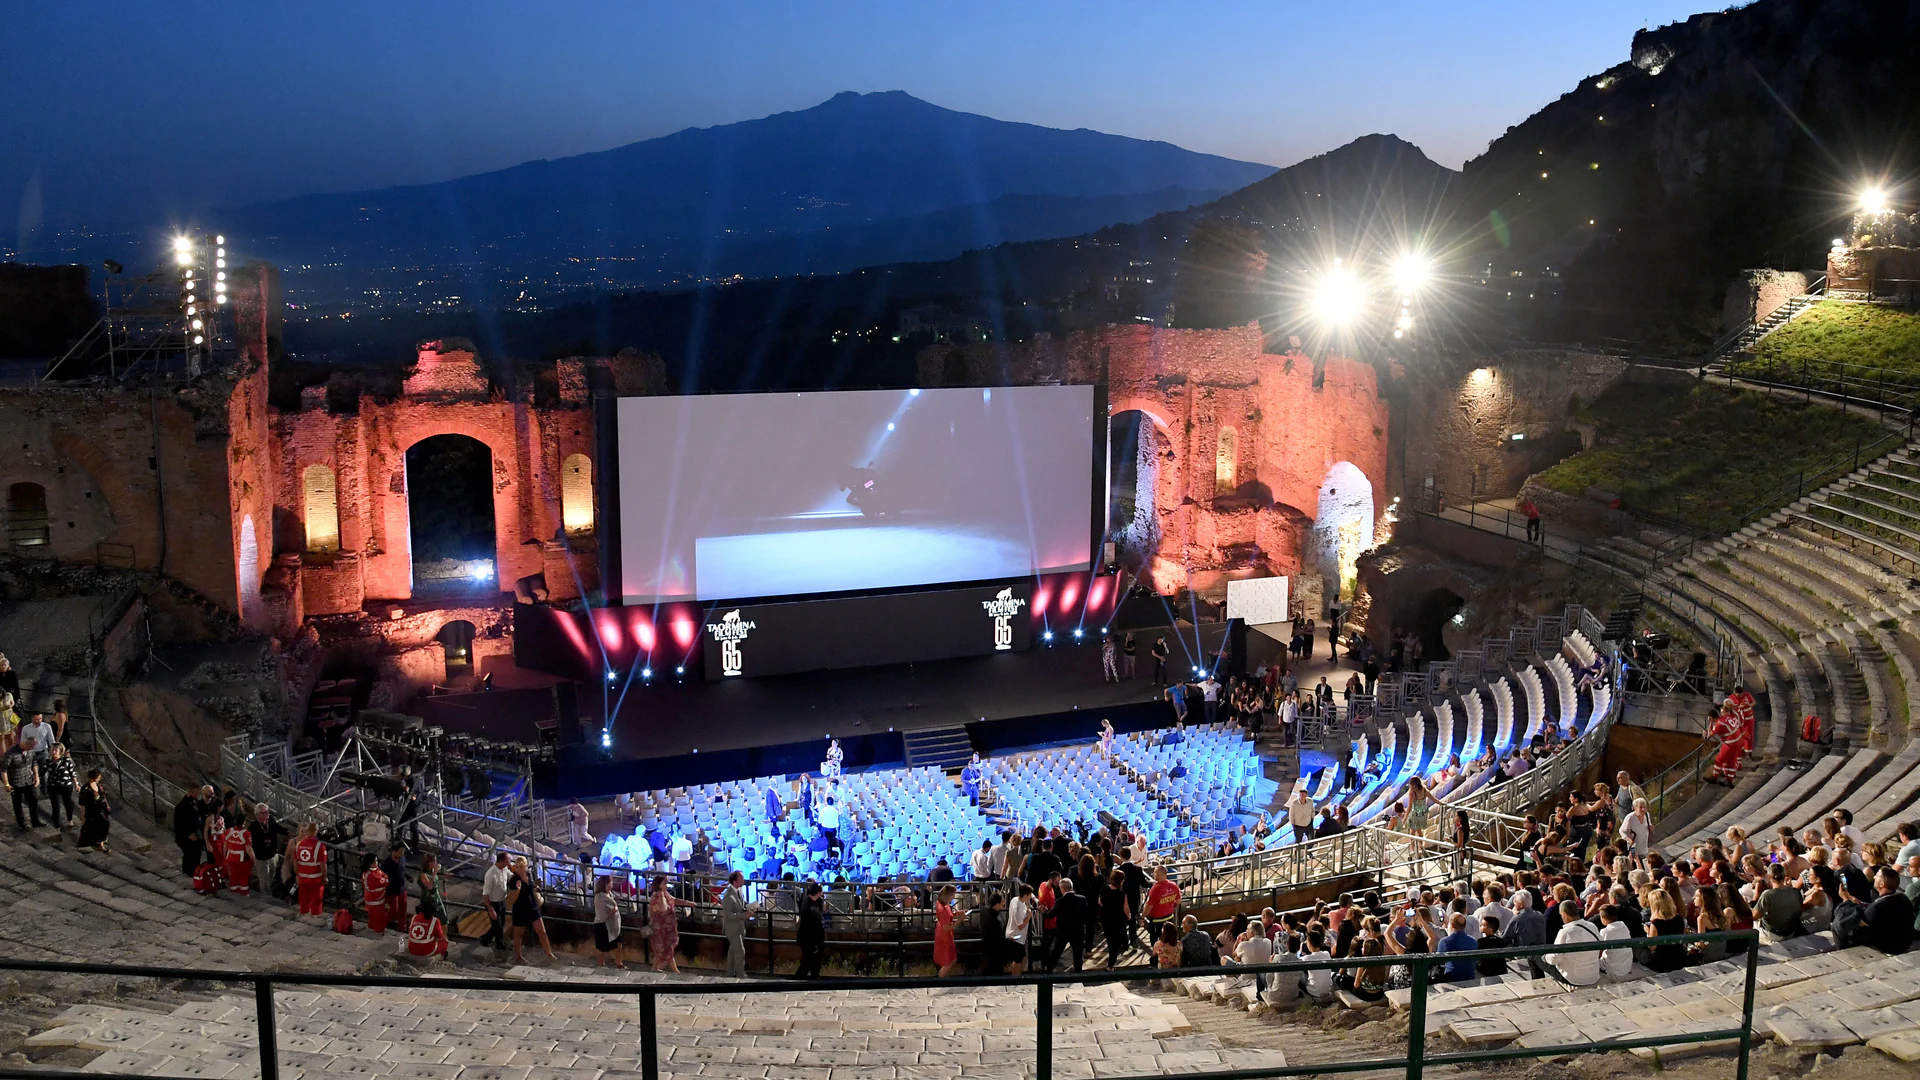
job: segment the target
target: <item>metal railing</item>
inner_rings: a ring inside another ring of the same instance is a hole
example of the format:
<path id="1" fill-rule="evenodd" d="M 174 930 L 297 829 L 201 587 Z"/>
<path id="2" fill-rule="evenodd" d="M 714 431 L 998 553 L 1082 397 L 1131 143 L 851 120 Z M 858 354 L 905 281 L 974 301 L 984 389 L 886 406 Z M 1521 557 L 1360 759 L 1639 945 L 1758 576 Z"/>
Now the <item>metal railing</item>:
<path id="1" fill-rule="evenodd" d="M 1142 970 L 995 977 L 836 979 L 827 982 L 784 979 L 727 982 L 641 983 L 583 981 L 529 982 L 498 979 L 305 974 L 3 960 L 0 971 L 231 984 L 252 987 L 260 1080 L 278 1080 L 280 1067 L 275 991 L 279 986 L 609 996 L 634 999 L 639 1021 L 638 1069 L 644 1080 L 659 1080 L 661 1062 L 660 999 L 807 993 L 829 987 L 836 991 L 1032 987 L 1034 991 L 1034 1064 L 1036 1080 L 1051 1080 L 1054 1068 L 1055 988 L 1142 981 Z M 1195 1080 L 1231 1080 L 1395 1070 L 1417 1080 L 1431 1067 L 1732 1041 L 1738 1041 L 1736 1080 L 1747 1080 L 1753 1040 L 1752 1027 L 1759 961 L 1759 933 L 1749 930 L 1636 940 L 1633 945 L 1744 942 L 1745 976 L 1738 1026 L 1636 1038 L 1554 1045 L 1435 1053 L 1427 1047 L 1427 1006 L 1437 970 L 1449 963 L 1443 953 L 1153 970 L 1150 979 L 1226 976 L 1302 977 L 1306 972 L 1406 968 L 1411 991 L 1405 1053 L 1399 1058 L 1377 1058 L 1194 1072 Z M 1475 950 L 1473 960 L 1519 960 L 1622 949 L 1621 941 Z M 133 1080 L 129 1074 L 0 1063 L 3 1080 Z"/>
<path id="2" fill-rule="evenodd" d="M 1649 805 L 1650 825 L 1656 824 L 1669 813 L 1686 804 L 1700 789 L 1705 774 L 1711 766 L 1714 755 L 1709 750 L 1718 748 L 1703 742 L 1661 772 L 1641 784 Z"/>

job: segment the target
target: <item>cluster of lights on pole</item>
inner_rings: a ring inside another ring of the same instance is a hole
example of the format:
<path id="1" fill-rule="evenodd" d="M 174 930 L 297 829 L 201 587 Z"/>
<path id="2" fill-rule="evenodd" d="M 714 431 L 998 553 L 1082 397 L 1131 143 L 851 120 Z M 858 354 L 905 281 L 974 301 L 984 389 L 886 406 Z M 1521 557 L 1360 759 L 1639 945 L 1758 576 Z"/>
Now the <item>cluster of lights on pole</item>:
<path id="1" fill-rule="evenodd" d="M 190 345 L 201 350 L 206 347 L 215 311 L 228 302 L 226 264 L 225 235 L 214 235 L 209 243 L 204 237 L 199 240 L 187 235 L 176 235 L 172 242 L 174 260 L 181 277 L 181 302 L 186 323 L 185 332 Z M 211 300 L 205 287 L 211 280 Z M 210 257 L 207 250 L 210 245 L 212 249 Z"/>

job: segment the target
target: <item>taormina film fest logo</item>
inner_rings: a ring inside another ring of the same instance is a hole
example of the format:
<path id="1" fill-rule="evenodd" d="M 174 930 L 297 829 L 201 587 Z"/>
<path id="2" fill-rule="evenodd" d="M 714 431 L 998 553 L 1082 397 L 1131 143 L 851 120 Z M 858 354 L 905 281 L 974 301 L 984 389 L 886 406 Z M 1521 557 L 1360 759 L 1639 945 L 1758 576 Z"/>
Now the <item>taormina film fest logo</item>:
<path id="1" fill-rule="evenodd" d="M 985 613 L 993 622 L 994 644 L 996 651 L 1012 650 L 1014 638 L 1012 620 L 1028 602 L 1024 598 L 1015 598 L 1010 587 L 1000 591 L 993 600 L 981 602 Z"/>
<path id="2" fill-rule="evenodd" d="M 723 677 L 740 675 L 743 670 L 742 644 L 756 627 L 756 623 L 741 618 L 740 612 L 736 609 L 725 614 L 718 623 L 706 623 L 706 629 L 711 638 L 720 644 Z"/>

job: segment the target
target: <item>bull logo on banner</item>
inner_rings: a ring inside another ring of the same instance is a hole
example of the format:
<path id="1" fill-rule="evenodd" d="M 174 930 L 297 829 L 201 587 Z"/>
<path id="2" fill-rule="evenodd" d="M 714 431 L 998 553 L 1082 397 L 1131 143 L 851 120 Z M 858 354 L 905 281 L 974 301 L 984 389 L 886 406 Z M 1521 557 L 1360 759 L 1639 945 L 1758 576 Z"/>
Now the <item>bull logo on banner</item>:
<path id="1" fill-rule="evenodd" d="M 720 649 L 723 677 L 739 676 L 743 671 L 743 656 L 741 646 L 756 626 L 754 622 L 742 619 L 738 609 L 725 614 L 718 623 L 706 623 L 706 629 L 711 638 L 720 645 Z"/>
<path id="2" fill-rule="evenodd" d="M 1026 599 L 1014 597 L 1010 587 L 1001 590 L 993 600 L 981 602 L 986 615 L 993 623 L 994 647 L 996 651 L 1012 650 L 1014 640 L 1013 620 L 1027 603 Z"/>

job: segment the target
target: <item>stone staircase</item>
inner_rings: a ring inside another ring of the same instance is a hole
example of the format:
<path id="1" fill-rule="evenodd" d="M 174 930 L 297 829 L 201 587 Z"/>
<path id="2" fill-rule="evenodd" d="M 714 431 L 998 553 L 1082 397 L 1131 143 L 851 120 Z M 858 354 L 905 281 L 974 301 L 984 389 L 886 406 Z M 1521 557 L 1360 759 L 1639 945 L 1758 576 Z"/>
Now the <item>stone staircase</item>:
<path id="1" fill-rule="evenodd" d="M 1729 359 L 1751 352 L 1756 345 L 1769 334 L 1809 310 L 1824 297 L 1820 294 L 1804 294 L 1789 298 L 1778 306 L 1764 318 L 1750 324 L 1729 338 L 1722 341 L 1714 351 L 1706 370 L 1710 374 L 1718 372 Z"/>
<path id="2" fill-rule="evenodd" d="M 1589 546 L 1588 557 L 1672 589 L 1674 594 L 1715 614 L 1745 655 L 1753 689 L 1767 691 L 1756 755 L 1747 759 L 1751 770 L 1732 791 L 1721 788 L 1661 823 L 1663 842 L 1672 850 L 1736 824 L 1753 834 L 1783 825 L 1801 829 L 1832 808 L 1846 806 L 1861 826 L 1885 827 L 1920 799 L 1913 735 L 1920 716 L 1920 640 L 1907 630 L 1920 606 L 1920 457 L 1910 445 L 1870 463 L 1725 539 L 1706 544 L 1672 566 L 1656 566 L 1653 549 L 1633 538 L 1614 538 Z M 1659 589 L 1649 589 L 1645 599 L 1669 618 L 1707 637 L 1715 630 Z M 1824 717 L 1832 734 L 1831 746 L 1801 744 L 1798 721 L 1810 713 Z"/>
<path id="3" fill-rule="evenodd" d="M 509 1080 L 638 1077 L 640 1018 L 633 993 L 565 993 L 547 969 L 512 969 L 507 977 L 530 980 L 525 991 L 372 988 L 284 989 L 275 994 L 280 1076 L 288 1080 L 344 1075 Z M 765 1078 L 1031 1076 L 1035 1072 L 1034 990 L 1023 986 L 851 991 L 826 987 L 804 994 L 662 996 L 656 1005 L 662 1077 Z M 87 1070 L 237 1080 L 259 1075 L 253 995 L 223 994 L 161 1013 L 95 1004 L 70 1007 L 25 1042 L 30 1049 L 97 1051 Z M 1277 1049 L 1227 1047 L 1217 1035 L 1196 1035 L 1177 1005 L 1114 984 L 1055 988 L 1052 1040 L 1055 1075 L 1082 1077 L 1285 1067 L 1286 1055 Z M 591 976 L 601 982 L 689 983 L 644 972 Z"/>

